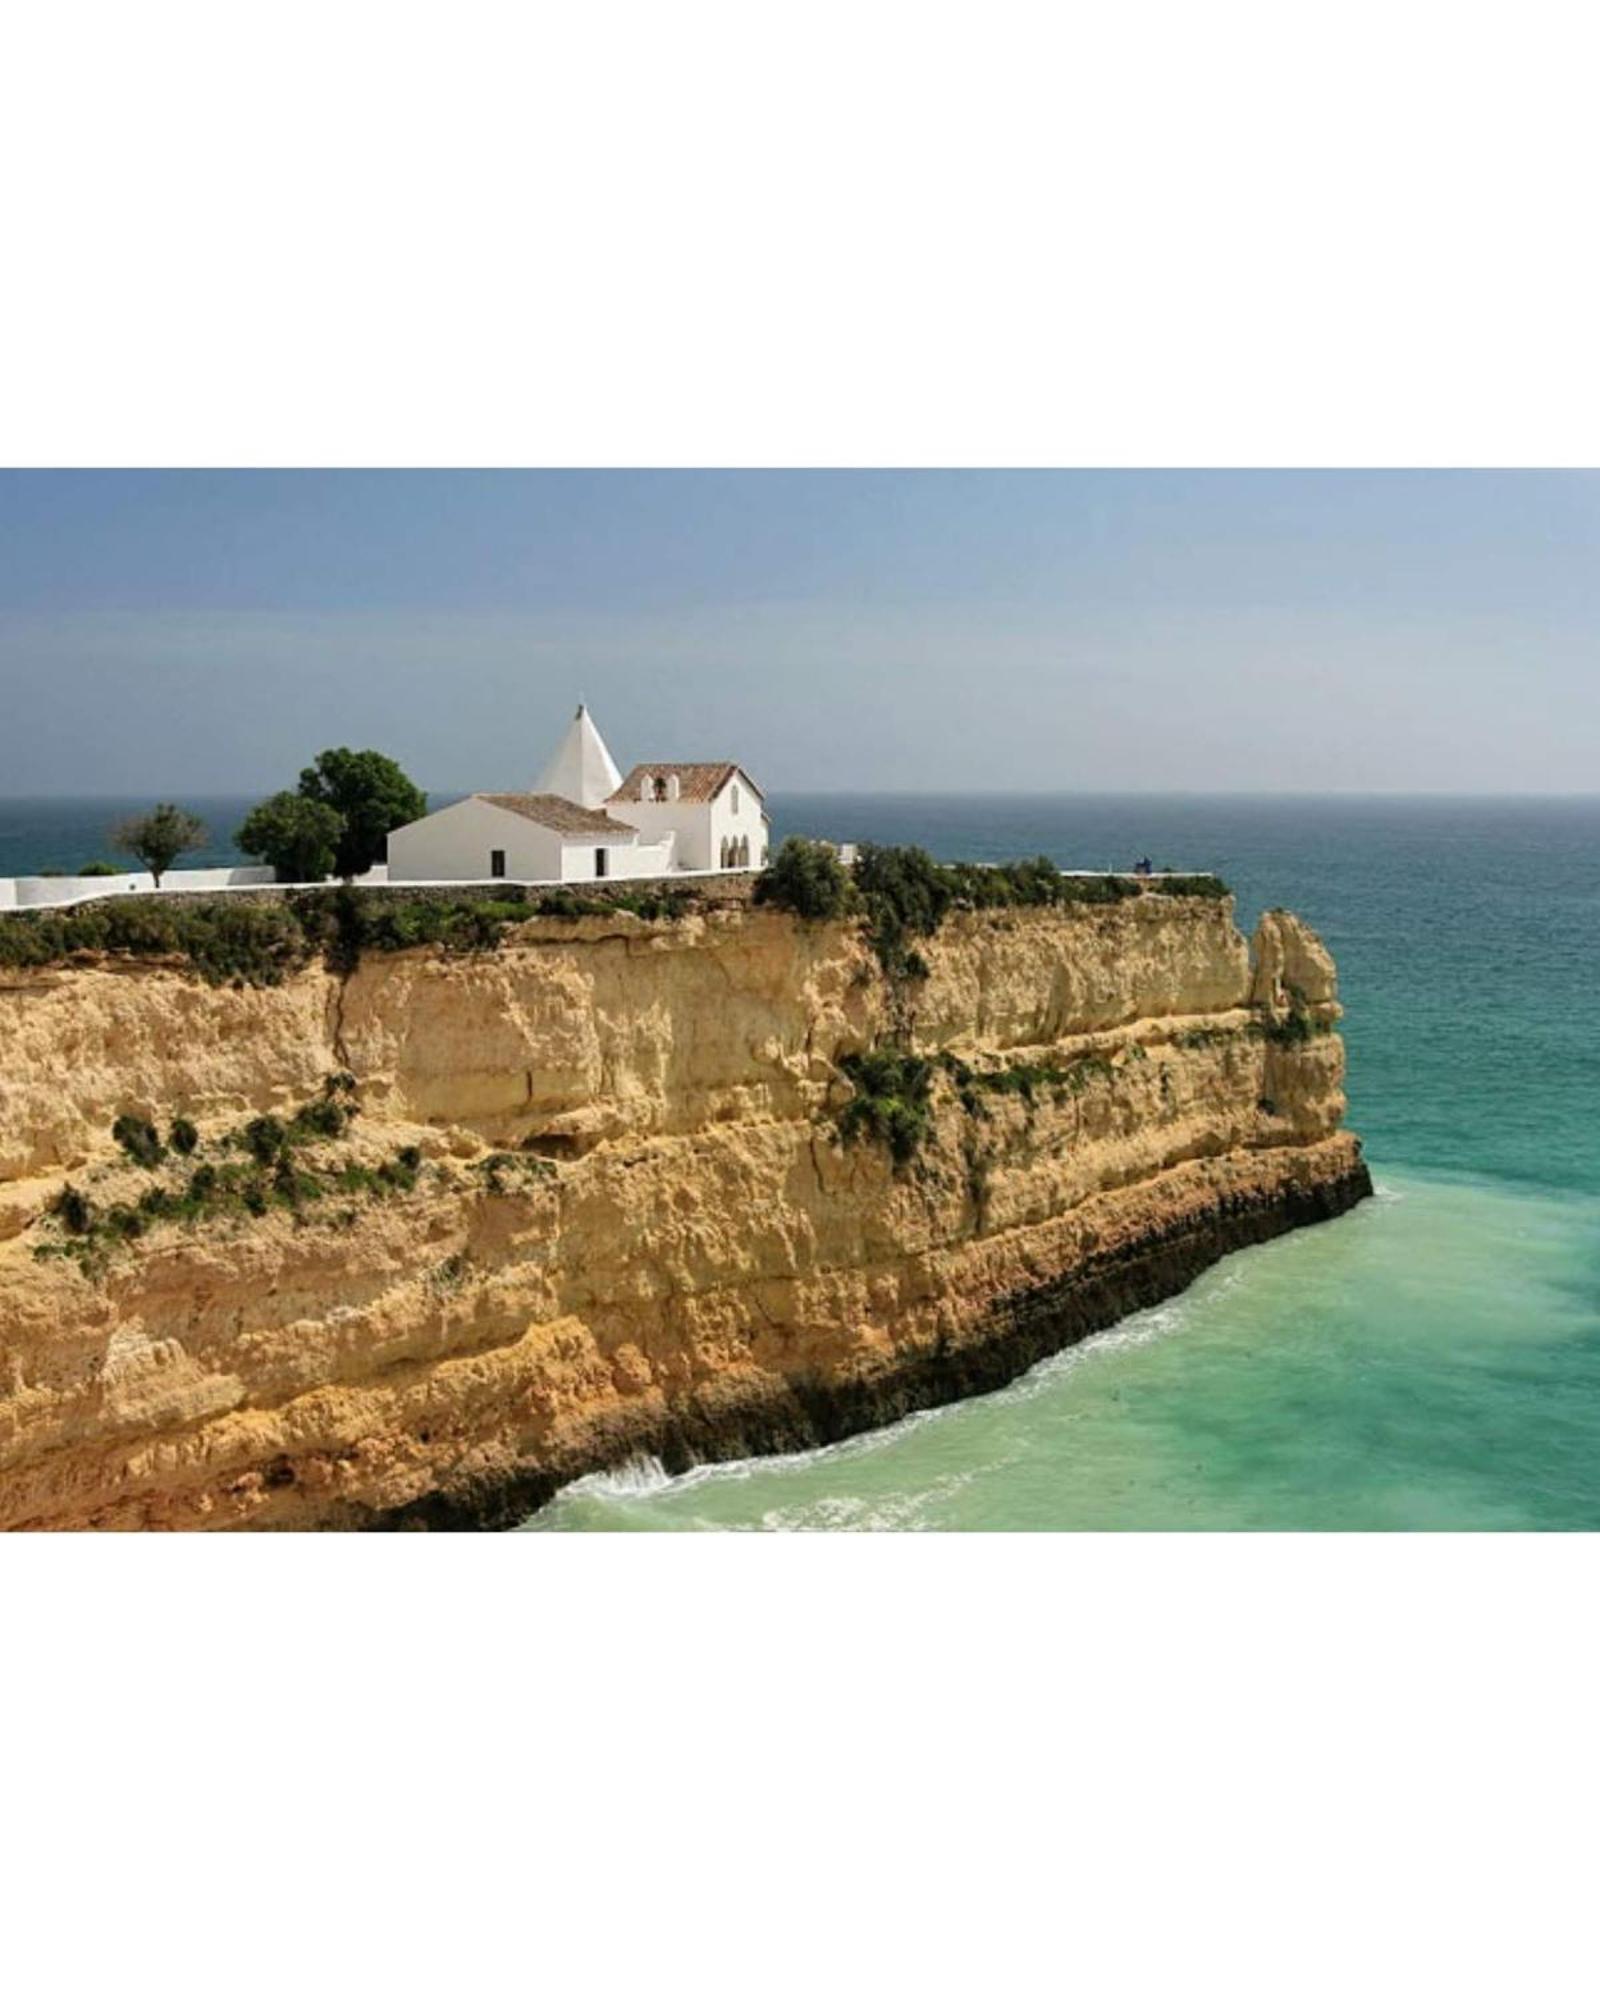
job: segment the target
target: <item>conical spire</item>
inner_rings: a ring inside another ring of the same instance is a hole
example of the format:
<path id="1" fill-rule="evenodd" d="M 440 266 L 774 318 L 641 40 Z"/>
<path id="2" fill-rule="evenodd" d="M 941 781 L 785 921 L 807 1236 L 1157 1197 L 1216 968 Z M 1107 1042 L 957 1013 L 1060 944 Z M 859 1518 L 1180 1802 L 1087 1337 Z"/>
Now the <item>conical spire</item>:
<path id="1" fill-rule="evenodd" d="M 592 809 L 598 808 L 621 784 L 621 774 L 584 705 L 580 704 L 563 740 L 545 768 L 535 789 Z"/>

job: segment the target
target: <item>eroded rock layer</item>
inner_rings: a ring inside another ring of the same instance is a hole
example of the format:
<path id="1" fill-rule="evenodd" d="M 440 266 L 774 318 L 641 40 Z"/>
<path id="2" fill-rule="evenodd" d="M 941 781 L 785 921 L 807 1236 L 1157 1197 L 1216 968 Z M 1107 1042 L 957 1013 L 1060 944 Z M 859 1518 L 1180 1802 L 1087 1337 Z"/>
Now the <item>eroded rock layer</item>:
<path id="1" fill-rule="evenodd" d="M 1370 1186 L 1344 1114 L 1333 965 L 1317 939 L 1284 912 L 1263 919 L 1253 963 L 1226 902 L 1148 895 L 1113 906 L 960 914 L 922 946 L 928 978 L 892 992 L 855 928 L 737 907 L 656 925 L 625 915 L 529 923 L 493 952 L 371 956 L 349 974 L 309 969 L 275 988 L 212 988 L 178 968 L 99 965 L 0 977 L 0 1527 L 160 1527 L 506 1523 L 574 1476 L 648 1449 L 673 1465 L 821 1441 L 1003 1382 L 1045 1354 L 1179 1288 L 1225 1251 L 1350 1207 Z M 307 1132 L 265 1212 L 167 1209 L 196 1165 L 237 1159 L 248 1120 L 314 1103 L 333 1077 L 359 1112 L 342 1135 Z M 919 1141 L 902 1162 L 868 1127 L 846 1144 L 836 1124 L 853 1091 L 840 1059 L 890 1044 L 934 1058 Z M 141 1168 L 110 1137 L 119 1115 L 197 1127 L 194 1153 Z M 59 1198 L 69 1185 L 100 1215 L 141 1211 L 138 1233 L 106 1242 L 72 1234 Z"/>

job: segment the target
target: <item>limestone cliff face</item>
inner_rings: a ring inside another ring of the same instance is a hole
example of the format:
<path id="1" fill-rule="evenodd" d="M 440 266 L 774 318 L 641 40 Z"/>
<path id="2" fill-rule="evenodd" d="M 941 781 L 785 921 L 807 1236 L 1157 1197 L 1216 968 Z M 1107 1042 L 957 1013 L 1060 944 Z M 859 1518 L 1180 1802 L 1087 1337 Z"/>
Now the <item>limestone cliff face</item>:
<path id="1" fill-rule="evenodd" d="M 574 1474 L 648 1448 L 673 1462 L 809 1443 L 1004 1380 L 1046 1352 L 1178 1287 L 1224 1250 L 1349 1206 L 1368 1186 L 1344 1113 L 1333 967 L 1317 939 L 1284 912 L 1264 918 L 1253 964 L 1226 903 L 1149 895 L 1115 906 L 957 915 L 923 949 L 929 977 L 895 996 L 854 928 L 736 907 L 677 922 L 536 919 L 490 953 L 370 956 L 349 976 L 311 969 L 272 989 L 211 988 L 179 969 L 103 965 L 0 978 L 0 1526 L 293 1526 L 510 1520 Z M 118 1114 L 195 1121 L 203 1162 L 253 1114 L 289 1115 L 339 1072 L 354 1078 L 361 1108 L 348 1134 L 305 1148 L 327 1191 L 290 1209 L 163 1219 L 93 1261 L 68 1257 L 51 1206 L 68 1182 L 99 1204 L 134 1205 L 155 1180 L 110 1142 Z M 840 1060 L 892 1037 L 940 1060 L 916 1157 L 899 1165 L 873 1137 L 841 1143 L 836 1119 L 853 1092 Z M 369 1171 L 408 1148 L 416 1170 L 378 1187 Z"/>

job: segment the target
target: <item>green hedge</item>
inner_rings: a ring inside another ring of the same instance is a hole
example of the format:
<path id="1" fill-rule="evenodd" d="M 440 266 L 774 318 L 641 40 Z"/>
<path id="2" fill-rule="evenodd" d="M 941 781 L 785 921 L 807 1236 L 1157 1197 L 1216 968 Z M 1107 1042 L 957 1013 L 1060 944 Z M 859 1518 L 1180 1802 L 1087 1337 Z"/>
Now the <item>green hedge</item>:
<path id="1" fill-rule="evenodd" d="M 754 900 L 810 920 L 861 915 L 874 950 L 887 976 L 896 983 L 926 976 L 927 967 L 913 941 L 935 934 L 951 909 L 1056 908 L 1117 905 L 1148 892 L 1222 899 L 1232 892 L 1214 875 L 1183 875 L 1159 880 L 1107 874 L 1065 874 L 1046 856 L 991 865 L 937 862 L 922 847 L 862 845 L 852 871 L 846 871 L 828 844 L 790 838 L 758 880 Z"/>

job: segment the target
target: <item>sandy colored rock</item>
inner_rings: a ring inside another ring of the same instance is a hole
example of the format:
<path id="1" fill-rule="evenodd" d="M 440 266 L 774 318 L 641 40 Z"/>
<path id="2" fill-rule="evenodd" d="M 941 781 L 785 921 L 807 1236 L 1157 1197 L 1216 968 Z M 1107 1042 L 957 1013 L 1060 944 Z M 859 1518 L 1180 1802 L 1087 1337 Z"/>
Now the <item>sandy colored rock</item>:
<path id="1" fill-rule="evenodd" d="M 902 1173 L 875 1143 L 839 1143 L 840 1056 L 881 1040 L 895 1009 L 857 930 L 736 907 L 672 924 L 617 916 L 531 924 L 491 953 L 372 956 L 345 979 L 315 967 L 272 989 L 211 988 L 175 969 L 100 966 L 0 978 L 0 1526 L 357 1526 L 372 1521 L 506 1520 L 572 1475 L 649 1448 L 676 1462 L 827 1437 L 992 1381 L 1189 1276 L 1225 1249 L 1348 1205 L 1367 1185 L 1355 1140 L 1343 1134 L 1342 1045 L 1326 1023 L 1291 1047 L 1263 1032 L 1291 991 L 1336 1018 L 1333 964 L 1313 934 L 1282 912 L 1263 919 L 1254 971 L 1227 904 L 1152 896 L 1104 908 L 959 914 L 923 947 L 930 976 L 907 996 L 914 1043 L 973 1065 L 1070 1072 L 1071 1082 L 983 1098 L 976 1114 L 941 1071 L 928 1141 Z M 388 1199 L 153 1228 L 93 1277 L 33 1251 L 55 1228 L 42 1215 L 68 1175 L 111 1192 L 140 1185 L 108 1140 L 119 1111 L 194 1118 L 208 1143 L 251 1112 L 292 1110 L 338 1070 L 359 1080 L 363 1159 L 415 1143 L 426 1156 L 414 1190 Z M 499 1149 L 528 1164 L 497 1191 L 484 1163 Z"/>

